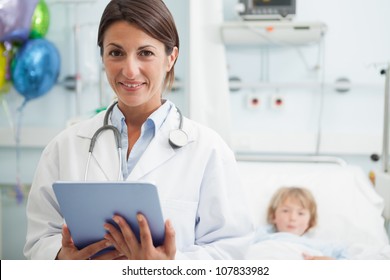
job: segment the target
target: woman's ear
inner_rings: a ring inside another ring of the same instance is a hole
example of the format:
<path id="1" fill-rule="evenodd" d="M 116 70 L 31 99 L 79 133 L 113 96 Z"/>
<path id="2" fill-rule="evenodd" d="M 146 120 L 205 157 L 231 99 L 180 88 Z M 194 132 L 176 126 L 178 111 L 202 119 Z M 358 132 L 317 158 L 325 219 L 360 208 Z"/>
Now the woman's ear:
<path id="1" fill-rule="evenodd" d="M 168 73 L 171 70 L 178 56 L 178 48 L 176 47 L 174 47 L 170 55 L 168 56 L 167 71 Z"/>

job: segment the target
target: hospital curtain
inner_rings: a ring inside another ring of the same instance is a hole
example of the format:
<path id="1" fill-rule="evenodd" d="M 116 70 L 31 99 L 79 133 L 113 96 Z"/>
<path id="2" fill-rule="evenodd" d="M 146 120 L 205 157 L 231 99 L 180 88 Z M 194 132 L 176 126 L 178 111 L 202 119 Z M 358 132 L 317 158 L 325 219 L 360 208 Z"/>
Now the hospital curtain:
<path id="1" fill-rule="evenodd" d="M 217 131 L 225 140 L 229 145 L 230 139 L 230 103 L 228 79 L 227 64 L 225 48 L 221 39 L 220 26 L 223 21 L 223 0 L 190 0 L 190 29 L 189 70 L 189 101 L 190 117 L 194 120 L 199 122 Z"/>

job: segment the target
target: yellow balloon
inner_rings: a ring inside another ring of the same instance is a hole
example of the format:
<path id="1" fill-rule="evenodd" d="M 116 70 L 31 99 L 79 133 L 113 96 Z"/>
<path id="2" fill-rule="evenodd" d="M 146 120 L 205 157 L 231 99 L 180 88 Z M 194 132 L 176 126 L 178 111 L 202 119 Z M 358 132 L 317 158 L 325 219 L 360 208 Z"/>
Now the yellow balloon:
<path id="1" fill-rule="evenodd" d="M 5 54 L 6 49 L 5 48 L 3 43 L 0 43 L 0 89 L 2 89 L 5 83 L 6 79 L 6 66 L 7 60 Z"/>

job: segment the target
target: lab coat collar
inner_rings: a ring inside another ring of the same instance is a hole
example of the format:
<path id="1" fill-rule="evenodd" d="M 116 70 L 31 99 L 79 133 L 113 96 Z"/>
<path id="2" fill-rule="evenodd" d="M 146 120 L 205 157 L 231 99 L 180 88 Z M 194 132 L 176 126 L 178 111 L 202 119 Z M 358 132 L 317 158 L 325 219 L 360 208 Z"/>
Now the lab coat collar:
<path id="1" fill-rule="evenodd" d="M 172 148 L 169 143 L 169 132 L 179 127 L 179 115 L 174 105 L 172 107 L 167 118 L 132 171 L 126 180 L 142 180 L 143 177 L 166 162 L 182 149 L 187 146 L 177 149 Z M 107 180 L 117 180 L 119 168 L 119 159 L 117 150 L 112 147 L 116 147 L 115 139 L 112 131 L 106 131 L 101 134 L 96 142 L 88 174 L 92 174 L 88 178 L 93 181 L 93 174 L 100 173 L 104 173 Z M 95 133 L 103 124 L 105 112 L 102 112 L 93 118 L 81 124 L 77 132 L 77 136 L 88 141 L 87 147 L 89 148 L 90 141 Z M 187 133 L 189 141 L 187 145 L 195 140 L 195 133 L 190 121 L 184 118 L 183 125 L 183 130 Z"/>
<path id="2" fill-rule="evenodd" d="M 180 118 L 175 107 L 176 106 L 172 106 L 165 121 L 161 127 L 157 132 L 154 138 L 151 142 L 148 147 L 145 151 L 128 177 L 127 180 L 139 180 L 146 175 L 163 164 L 175 155 L 181 149 L 185 149 L 185 147 L 177 149 L 172 148 L 169 142 L 169 133 L 173 130 L 179 127 Z M 194 141 L 193 134 L 188 124 L 188 120 L 183 120 L 183 128 L 189 137 L 189 143 Z"/>

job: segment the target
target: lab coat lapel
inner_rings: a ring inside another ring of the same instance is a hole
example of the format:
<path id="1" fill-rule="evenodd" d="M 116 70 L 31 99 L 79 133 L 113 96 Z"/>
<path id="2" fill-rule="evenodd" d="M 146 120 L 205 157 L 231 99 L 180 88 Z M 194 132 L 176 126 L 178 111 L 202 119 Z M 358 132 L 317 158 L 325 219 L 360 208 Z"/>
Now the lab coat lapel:
<path id="1" fill-rule="evenodd" d="M 163 164 L 168 160 L 175 155 L 175 151 L 168 143 L 168 134 L 165 128 L 161 128 L 161 129 L 154 138 L 151 142 L 146 150 L 139 160 L 134 168 L 130 174 L 127 180 L 138 180 L 155 169 Z"/>
<path id="2" fill-rule="evenodd" d="M 127 180 L 139 180 L 146 175 L 163 164 L 175 155 L 178 150 L 171 147 L 169 143 L 169 133 L 173 130 L 178 128 L 179 124 L 179 115 L 175 107 L 172 107 L 166 119 L 160 128 L 144 153 L 141 157 L 132 171 L 129 175 Z M 186 127 L 186 123 L 184 122 L 183 126 Z M 187 130 L 187 134 L 189 134 Z"/>

